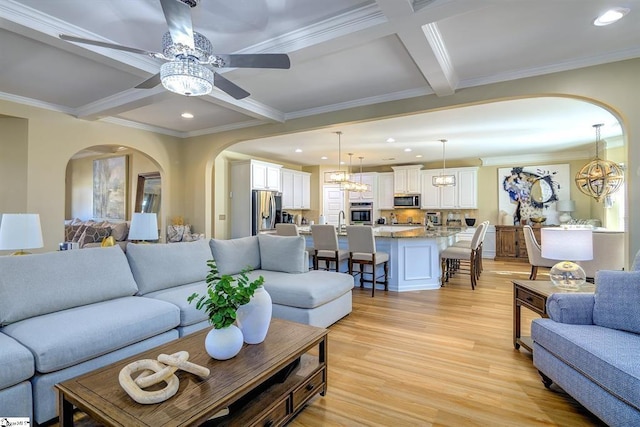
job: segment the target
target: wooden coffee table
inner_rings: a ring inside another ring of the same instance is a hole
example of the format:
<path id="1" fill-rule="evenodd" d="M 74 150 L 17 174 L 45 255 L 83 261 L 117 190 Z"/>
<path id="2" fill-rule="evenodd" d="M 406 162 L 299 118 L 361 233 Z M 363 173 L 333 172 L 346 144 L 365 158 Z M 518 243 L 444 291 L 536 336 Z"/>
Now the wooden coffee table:
<path id="1" fill-rule="evenodd" d="M 73 406 L 77 407 L 99 423 L 111 426 L 177 426 L 200 425 L 225 408 L 229 408 L 230 415 L 212 421 L 210 425 L 281 425 L 293 418 L 304 406 L 306 402 L 318 393 L 324 396 L 327 386 L 327 350 L 328 330 L 273 318 L 267 337 L 262 344 L 244 346 L 239 354 L 230 360 L 218 361 L 211 358 L 204 349 L 204 340 L 209 329 L 202 330 L 116 363 L 61 383 L 55 386 L 59 394 L 60 426 L 73 426 Z M 190 352 L 189 361 L 210 368 L 211 374 L 205 380 L 183 371 L 175 372 L 181 382 L 177 394 L 162 403 L 146 405 L 138 404 L 122 389 L 118 381 L 119 371 L 128 364 L 139 359 L 155 359 L 160 353 L 171 354 L 182 350 Z"/>
<path id="2" fill-rule="evenodd" d="M 514 288 L 513 295 L 514 295 L 513 334 L 513 342 L 516 349 L 522 346 L 532 352 L 533 347 L 533 343 L 530 337 L 525 337 L 521 336 L 521 307 L 523 306 L 543 317 L 547 317 L 546 305 L 547 297 L 553 293 L 573 292 L 561 289 L 555 286 L 549 281 L 517 280 L 513 281 Z M 578 292 L 595 293 L 595 287 L 593 284 L 585 283 Z"/>

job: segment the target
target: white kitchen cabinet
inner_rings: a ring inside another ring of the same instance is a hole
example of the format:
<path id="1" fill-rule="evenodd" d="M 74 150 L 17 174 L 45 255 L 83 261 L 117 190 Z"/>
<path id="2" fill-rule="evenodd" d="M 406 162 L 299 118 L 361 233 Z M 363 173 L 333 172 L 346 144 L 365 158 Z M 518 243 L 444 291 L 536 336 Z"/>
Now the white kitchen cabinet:
<path id="1" fill-rule="evenodd" d="M 352 180 L 355 182 L 365 184 L 368 186 L 369 190 L 364 192 L 356 192 L 350 191 L 348 196 L 350 202 L 357 202 L 359 201 L 375 203 L 375 197 L 377 189 L 377 173 L 370 172 L 368 173 L 357 173 L 352 175 Z"/>
<path id="2" fill-rule="evenodd" d="M 283 209 L 310 209 L 310 174 L 309 173 L 286 169 L 282 169 L 281 173 L 282 205 Z"/>
<path id="3" fill-rule="evenodd" d="M 477 167 L 470 167 L 468 168 L 450 168 L 446 169 L 446 174 L 453 174 L 456 178 L 456 185 L 449 187 L 435 187 L 432 183 L 432 178 L 439 175 L 442 170 L 438 169 L 422 171 L 422 181 L 421 204 L 422 209 L 477 209 Z"/>
<path id="4" fill-rule="evenodd" d="M 417 194 L 421 192 L 421 173 L 422 165 L 408 165 L 406 166 L 396 166 L 392 167 L 394 174 L 394 194 Z"/>
<path id="5" fill-rule="evenodd" d="M 380 209 L 389 210 L 394 209 L 394 173 L 379 173 L 377 179 L 378 177 L 378 198 L 374 205 L 374 209 Z"/>
<path id="6" fill-rule="evenodd" d="M 281 191 L 281 179 L 280 174 L 281 166 L 279 165 L 259 161 L 251 160 L 251 175 L 252 189 L 259 190 L 264 190 Z"/>

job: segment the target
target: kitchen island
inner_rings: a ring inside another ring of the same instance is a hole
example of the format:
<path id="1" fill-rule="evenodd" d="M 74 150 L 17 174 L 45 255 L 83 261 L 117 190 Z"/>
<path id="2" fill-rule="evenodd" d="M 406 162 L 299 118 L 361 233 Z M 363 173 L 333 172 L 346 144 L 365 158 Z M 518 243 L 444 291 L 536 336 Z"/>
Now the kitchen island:
<path id="1" fill-rule="evenodd" d="M 423 226 L 409 225 L 383 225 L 373 227 L 377 251 L 388 253 L 390 258 L 389 263 L 389 290 L 401 292 L 406 291 L 438 289 L 441 285 L 441 271 L 439 255 L 442 250 L 455 242 L 457 234 L 464 229 L 457 227 L 436 227 L 429 229 Z M 309 227 L 302 226 L 299 233 L 306 238 L 307 246 L 312 247 L 313 241 Z M 338 233 L 339 245 L 341 249 L 349 249 L 345 230 Z M 339 270 L 344 272 L 348 270 L 348 264 L 343 262 Z M 380 265 L 377 277 L 383 273 Z"/>

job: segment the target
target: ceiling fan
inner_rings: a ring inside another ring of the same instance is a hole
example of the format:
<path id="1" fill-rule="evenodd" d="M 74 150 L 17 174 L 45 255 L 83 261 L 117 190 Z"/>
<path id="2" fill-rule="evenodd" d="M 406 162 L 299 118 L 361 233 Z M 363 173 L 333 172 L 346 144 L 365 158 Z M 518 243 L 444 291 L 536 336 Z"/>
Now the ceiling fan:
<path id="1" fill-rule="evenodd" d="M 161 67 L 160 72 L 138 85 L 137 89 L 150 89 L 161 83 L 168 90 L 186 96 L 199 96 L 209 94 L 214 86 L 236 99 L 248 97 L 249 93 L 210 68 L 263 68 L 290 69 L 290 60 L 287 54 L 214 54 L 212 45 L 206 37 L 199 33 L 193 31 L 190 7 L 195 7 L 200 0 L 160 0 L 169 31 L 162 36 L 162 53 L 152 52 L 125 46 L 62 34 L 58 35 L 61 39 L 72 42 L 87 44 L 141 54 L 166 61 Z"/>

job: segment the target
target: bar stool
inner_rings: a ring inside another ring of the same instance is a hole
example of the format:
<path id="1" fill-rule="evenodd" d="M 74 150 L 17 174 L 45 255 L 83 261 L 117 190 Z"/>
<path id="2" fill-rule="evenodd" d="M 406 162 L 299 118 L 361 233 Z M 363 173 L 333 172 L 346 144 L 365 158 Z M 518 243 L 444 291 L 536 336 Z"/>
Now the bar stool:
<path id="1" fill-rule="evenodd" d="M 299 232 L 298 228 L 296 224 L 288 223 L 277 223 L 275 227 L 276 227 L 276 234 L 282 236 L 299 236 Z"/>
<path id="2" fill-rule="evenodd" d="M 474 234 L 469 247 L 462 247 L 450 246 L 440 253 L 442 274 L 441 281 L 441 286 L 448 282 L 449 278 L 458 271 L 468 272 L 470 276 L 472 290 L 474 290 L 479 276 L 480 265 L 479 260 L 479 249 L 483 232 L 489 226 L 485 223 L 481 223 Z M 468 270 L 462 270 L 461 263 L 468 263 Z"/>
<path id="3" fill-rule="evenodd" d="M 360 287 L 363 287 L 365 282 L 372 284 L 372 292 L 371 296 L 374 297 L 376 284 L 384 284 L 384 290 L 388 292 L 388 270 L 389 254 L 385 252 L 376 252 L 375 239 L 373 232 L 373 228 L 369 226 L 356 225 L 346 227 L 349 251 L 349 274 L 353 275 L 353 264 L 359 264 L 360 283 Z M 376 267 L 383 263 L 384 275 L 384 280 L 380 282 L 376 276 Z M 372 269 L 371 273 L 372 277 L 370 281 L 364 278 L 365 273 L 364 268 L 365 265 L 371 265 Z"/>
<path id="4" fill-rule="evenodd" d="M 331 261 L 335 263 L 335 271 L 339 273 L 339 268 L 340 262 L 349 258 L 349 254 L 347 250 L 339 249 L 336 227 L 334 225 L 327 224 L 323 225 L 310 225 L 312 235 L 314 252 L 313 259 L 313 269 L 318 270 L 319 261 L 325 261 L 325 270 L 330 270 Z"/>

